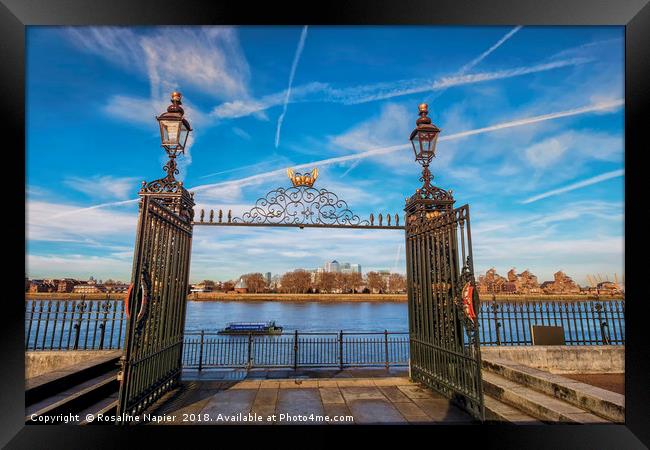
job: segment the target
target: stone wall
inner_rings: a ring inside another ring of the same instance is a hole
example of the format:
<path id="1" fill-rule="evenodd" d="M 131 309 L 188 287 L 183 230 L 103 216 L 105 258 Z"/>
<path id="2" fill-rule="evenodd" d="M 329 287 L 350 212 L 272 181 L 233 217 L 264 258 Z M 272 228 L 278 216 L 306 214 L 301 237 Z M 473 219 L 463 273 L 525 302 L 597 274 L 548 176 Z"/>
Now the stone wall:
<path id="1" fill-rule="evenodd" d="M 25 378 L 28 379 L 50 372 L 63 369 L 96 358 L 103 358 L 115 354 L 120 354 L 121 350 L 79 350 L 75 351 L 29 351 L 25 352 Z"/>
<path id="2" fill-rule="evenodd" d="M 486 358 L 504 358 L 525 365 L 558 374 L 567 373 L 593 374 L 604 373 L 625 373 L 625 351 L 624 346 L 511 346 L 482 346 L 481 351 L 482 356 Z"/>

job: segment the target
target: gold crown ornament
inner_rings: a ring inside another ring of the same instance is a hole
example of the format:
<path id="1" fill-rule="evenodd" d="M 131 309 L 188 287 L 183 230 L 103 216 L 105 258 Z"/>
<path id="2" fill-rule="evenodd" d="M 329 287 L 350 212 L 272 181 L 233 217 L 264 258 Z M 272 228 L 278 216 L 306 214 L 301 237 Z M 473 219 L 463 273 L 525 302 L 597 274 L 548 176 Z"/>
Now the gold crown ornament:
<path id="1" fill-rule="evenodd" d="M 312 187 L 318 176 L 318 169 L 314 168 L 311 173 L 305 173 L 303 174 L 294 172 L 292 168 L 287 168 L 287 177 L 291 180 L 294 187 L 304 186 L 308 187 Z"/>

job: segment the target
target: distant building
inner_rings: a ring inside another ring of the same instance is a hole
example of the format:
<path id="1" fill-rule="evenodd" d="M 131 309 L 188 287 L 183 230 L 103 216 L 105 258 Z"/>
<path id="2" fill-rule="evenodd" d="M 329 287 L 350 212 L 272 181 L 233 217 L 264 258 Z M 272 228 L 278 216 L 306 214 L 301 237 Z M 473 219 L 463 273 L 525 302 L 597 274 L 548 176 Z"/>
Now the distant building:
<path id="1" fill-rule="evenodd" d="M 266 272 L 265 276 L 265 280 L 268 286 L 270 287 L 272 280 L 272 276 L 271 272 Z"/>
<path id="2" fill-rule="evenodd" d="M 330 262 L 325 264 L 325 271 L 328 272 L 332 272 L 336 273 L 340 271 L 340 265 L 338 261 L 334 260 Z"/>
<path id="3" fill-rule="evenodd" d="M 103 285 L 92 283 L 81 283 L 76 285 L 75 285 L 72 292 L 80 294 L 90 294 L 105 293 L 107 288 Z"/>
<path id="4" fill-rule="evenodd" d="M 361 274 L 361 266 L 358 264 L 352 264 L 348 262 L 343 263 L 339 263 L 336 259 L 332 261 L 327 263 L 321 268 L 316 268 L 316 273 L 326 272 L 341 273 L 347 273 L 345 274 L 353 273 L 357 273 Z"/>
<path id="5" fill-rule="evenodd" d="M 56 285 L 46 280 L 35 279 L 30 281 L 29 290 L 30 293 L 45 292 L 56 292 Z"/>
<path id="6" fill-rule="evenodd" d="M 361 266 L 358 264 L 343 263 L 340 267 L 340 272 L 348 274 L 353 273 L 357 273 L 361 274 Z"/>
<path id="7" fill-rule="evenodd" d="M 605 281 L 597 284 L 596 289 L 599 294 L 605 294 L 610 295 L 619 294 L 622 292 L 620 288 L 616 283 L 609 281 Z"/>
<path id="8" fill-rule="evenodd" d="M 514 268 L 507 273 L 507 278 L 509 283 L 513 283 L 515 287 L 513 292 L 511 293 L 526 294 L 542 293 L 541 289 L 539 285 L 537 277 L 528 270 L 526 270 L 519 274 L 516 273 Z"/>
<path id="9" fill-rule="evenodd" d="M 74 286 L 75 286 L 79 283 L 77 280 L 69 278 L 64 278 L 66 279 L 57 280 L 57 292 L 62 293 L 69 293 L 73 292 Z"/>
<path id="10" fill-rule="evenodd" d="M 214 290 L 214 284 L 207 284 L 204 282 L 196 284 L 190 286 L 190 292 L 194 293 L 198 293 L 211 292 Z"/>
<path id="11" fill-rule="evenodd" d="M 568 276 L 562 271 L 559 271 L 554 274 L 554 280 L 551 282 L 544 282 L 541 287 L 545 293 L 552 294 L 575 294 L 580 293 L 580 287 Z"/>
<path id="12" fill-rule="evenodd" d="M 271 281 L 270 288 L 274 290 L 277 289 L 281 288 L 281 276 L 278 274 L 274 275 L 273 274 Z"/>
<path id="13" fill-rule="evenodd" d="M 480 275 L 478 281 L 479 293 L 484 294 L 495 294 L 504 292 L 504 285 L 507 283 L 511 283 L 507 289 L 512 291 L 512 286 L 517 286 L 512 282 L 510 282 L 505 278 L 497 274 L 495 268 L 490 268 L 492 269 L 487 270 L 485 275 Z"/>
<path id="14" fill-rule="evenodd" d="M 246 293 L 248 292 L 248 288 L 245 281 L 243 277 L 242 276 L 236 284 L 235 283 L 234 291 L 237 293 Z"/>
<path id="15" fill-rule="evenodd" d="M 106 284 L 104 285 L 106 293 L 124 293 L 128 292 L 129 284 L 121 283 L 114 283 L 112 284 Z"/>

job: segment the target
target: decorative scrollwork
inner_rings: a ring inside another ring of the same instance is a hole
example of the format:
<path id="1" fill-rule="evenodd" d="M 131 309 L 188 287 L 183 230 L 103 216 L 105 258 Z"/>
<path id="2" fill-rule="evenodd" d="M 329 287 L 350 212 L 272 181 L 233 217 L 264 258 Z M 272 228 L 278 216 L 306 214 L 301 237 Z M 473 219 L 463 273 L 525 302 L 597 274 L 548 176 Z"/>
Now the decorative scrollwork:
<path id="1" fill-rule="evenodd" d="M 254 206 L 239 217 L 232 218 L 232 223 L 277 224 L 306 225 L 334 225 L 369 226 L 370 222 L 366 220 L 361 220 L 359 216 L 352 212 L 345 201 L 340 199 L 337 195 L 325 189 L 318 189 L 307 186 L 295 186 L 288 188 L 279 188 L 269 192 L 266 196 L 257 200 Z"/>

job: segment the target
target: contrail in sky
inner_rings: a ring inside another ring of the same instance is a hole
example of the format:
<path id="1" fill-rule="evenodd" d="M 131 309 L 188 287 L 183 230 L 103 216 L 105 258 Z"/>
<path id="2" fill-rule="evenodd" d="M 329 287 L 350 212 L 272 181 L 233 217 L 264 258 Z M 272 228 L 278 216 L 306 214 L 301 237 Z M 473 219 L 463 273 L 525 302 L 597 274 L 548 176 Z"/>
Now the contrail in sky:
<path id="1" fill-rule="evenodd" d="M 132 203 L 139 201 L 139 197 L 135 199 L 132 199 L 123 201 L 119 201 L 104 203 L 92 206 L 74 210 L 70 211 L 63 212 L 52 216 L 49 218 L 56 218 L 83 211 L 91 210 L 105 207 L 116 206 Z"/>
<path id="2" fill-rule="evenodd" d="M 459 70 L 459 74 L 464 74 L 473 68 L 481 62 L 488 56 L 497 49 L 508 40 L 523 27 L 521 26 L 517 26 L 510 31 L 505 35 L 491 47 L 476 58 L 464 66 Z"/>
<path id="3" fill-rule="evenodd" d="M 593 112 L 618 108 L 625 103 L 622 99 L 597 103 L 583 107 L 511 121 L 504 122 L 486 127 L 455 133 L 440 137 L 438 141 L 453 140 L 469 136 L 546 121 Z M 378 148 L 362 152 L 305 163 L 293 166 L 297 170 L 319 166 L 324 166 L 391 153 L 409 148 L 411 144 L 400 144 L 396 145 Z M 285 173 L 286 167 L 240 179 L 218 183 L 198 186 L 192 188 L 193 192 L 231 184 L 240 185 L 247 185 L 260 180 L 272 178 Z"/>
<path id="4" fill-rule="evenodd" d="M 460 68 L 452 78 L 457 78 L 463 76 L 477 65 L 509 39 L 523 27 L 521 26 L 517 26 L 511 30 L 494 44 L 480 55 Z M 424 102 L 429 102 L 434 100 L 444 93 L 452 85 L 447 85 L 441 88 L 431 96 L 427 96 L 424 100 Z M 351 165 L 341 176 L 341 178 L 345 177 L 351 171 L 360 164 L 361 160 L 359 160 Z"/>
<path id="5" fill-rule="evenodd" d="M 397 269 L 398 262 L 401 255 L 401 250 L 402 244 L 401 241 L 398 245 L 392 270 L 394 273 Z"/>
<path id="6" fill-rule="evenodd" d="M 288 88 L 286 94 L 283 105 L 283 110 L 278 119 L 275 140 L 275 147 L 278 148 L 280 139 L 281 128 L 287 111 L 287 107 L 290 99 L 291 91 L 296 69 L 302 53 L 307 34 L 308 27 L 306 24 L 303 28 L 299 41 L 292 65 L 290 73 Z"/>
<path id="7" fill-rule="evenodd" d="M 516 33 L 523 27 L 521 26 L 517 26 L 511 30 L 498 41 L 488 49 L 480 55 L 465 65 L 457 72 L 457 76 L 466 74 L 466 73 L 477 65 L 498 48 L 507 41 Z M 445 88 L 435 93 L 432 97 L 426 99 L 426 101 L 433 101 L 445 92 L 447 88 Z"/>
<path id="8" fill-rule="evenodd" d="M 439 141 L 452 140 L 474 135 L 532 124 L 550 120 L 584 114 L 592 112 L 613 110 L 624 105 L 623 98 L 611 101 L 601 102 L 578 108 L 505 122 L 481 128 L 455 133 L 440 137 Z M 316 166 L 324 166 L 354 160 L 382 155 L 409 148 L 411 144 L 400 144 L 370 150 L 353 154 L 314 161 L 293 166 L 293 168 L 299 170 Z M 195 192 L 223 186 L 234 185 L 245 186 L 259 181 L 285 175 L 286 167 L 235 180 L 196 186 L 188 189 Z M 60 215 L 69 214 L 91 209 L 134 202 L 139 201 L 137 199 L 119 202 L 105 203 L 60 214 Z"/>
<path id="9" fill-rule="evenodd" d="M 523 204 L 531 203 L 542 199 L 578 189 L 592 185 L 614 178 L 624 176 L 624 169 L 620 169 L 598 175 L 594 177 L 553 190 L 534 196 L 522 201 Z"/>

